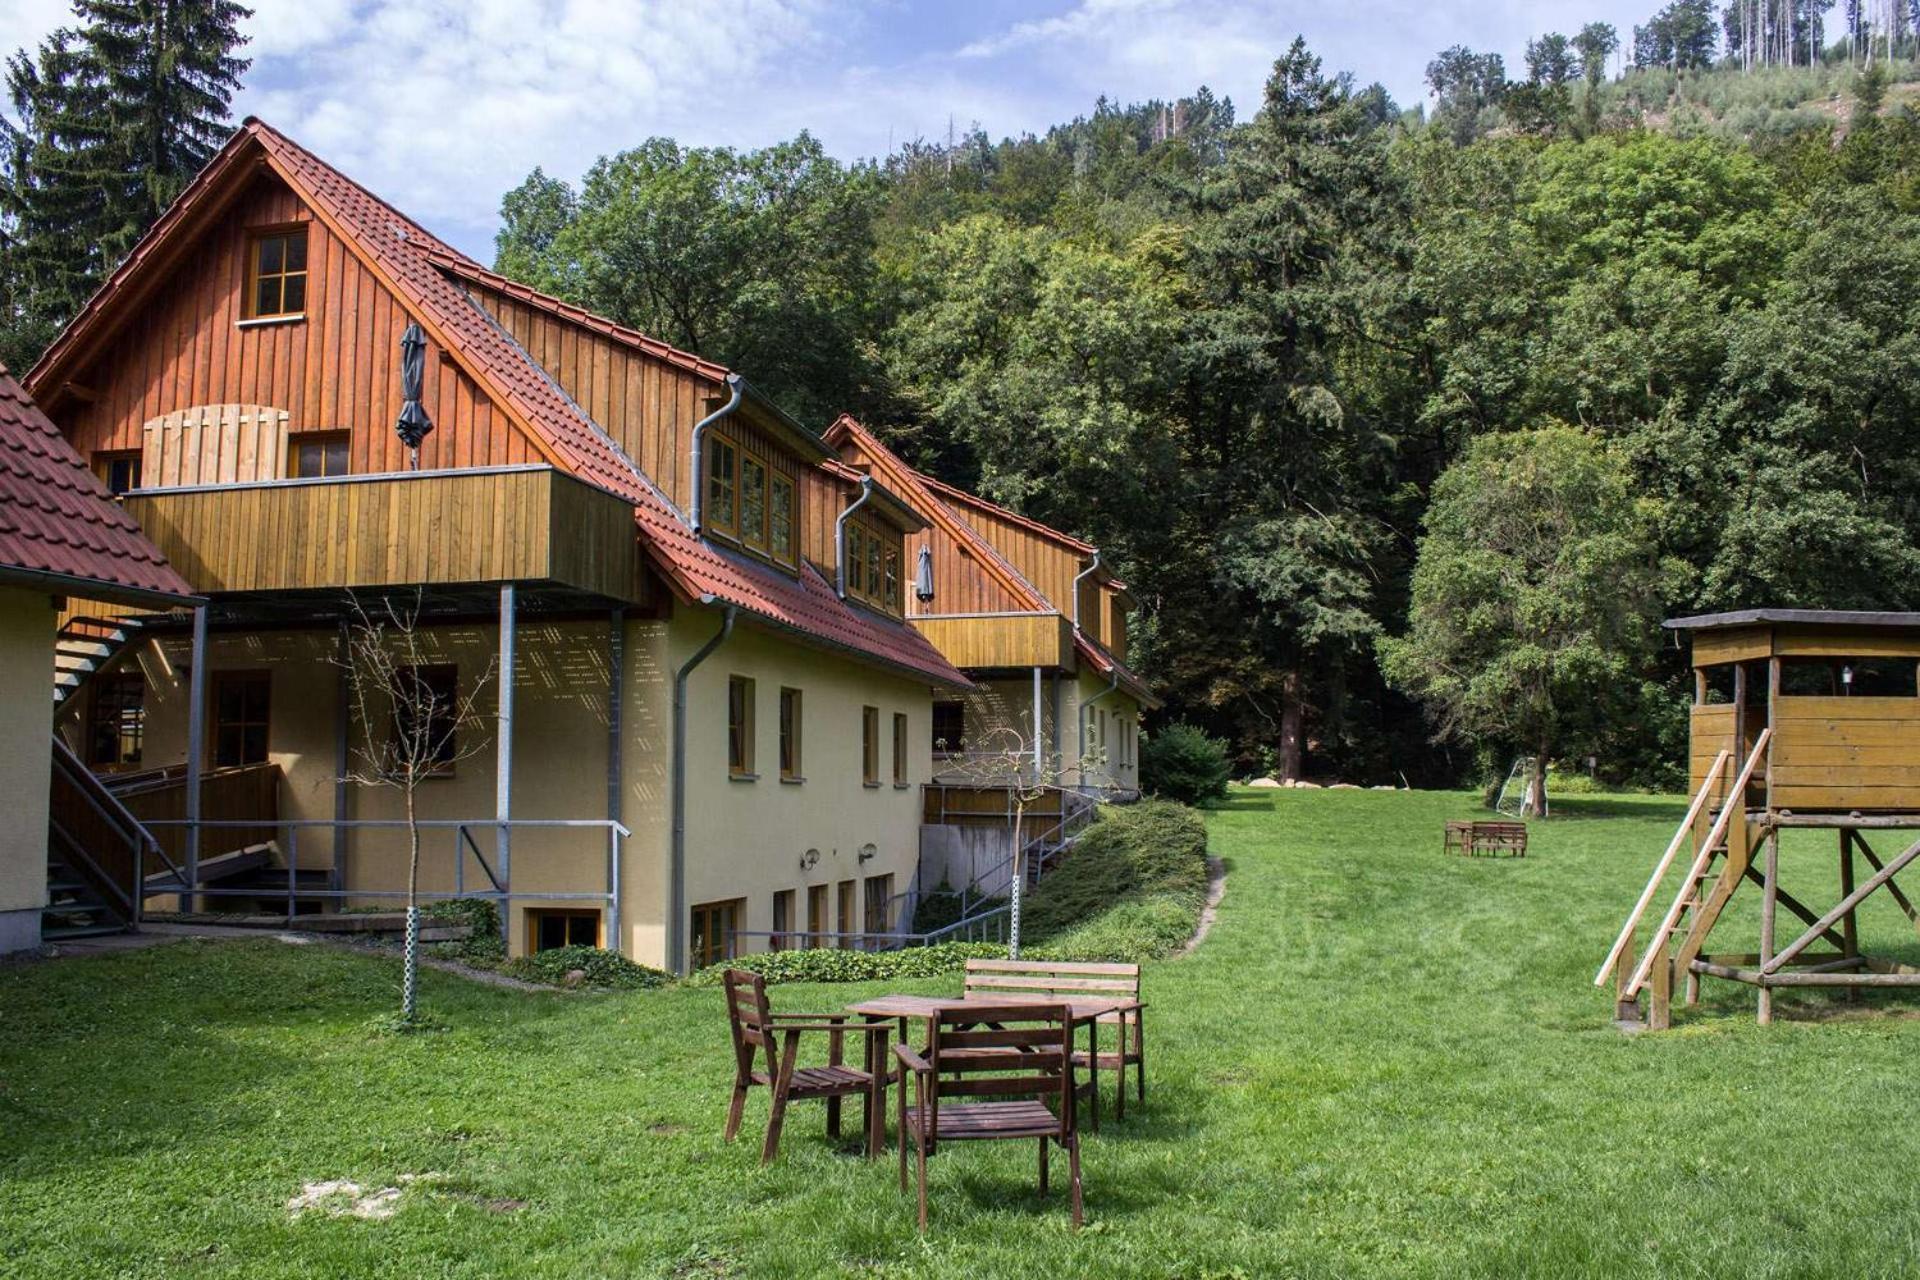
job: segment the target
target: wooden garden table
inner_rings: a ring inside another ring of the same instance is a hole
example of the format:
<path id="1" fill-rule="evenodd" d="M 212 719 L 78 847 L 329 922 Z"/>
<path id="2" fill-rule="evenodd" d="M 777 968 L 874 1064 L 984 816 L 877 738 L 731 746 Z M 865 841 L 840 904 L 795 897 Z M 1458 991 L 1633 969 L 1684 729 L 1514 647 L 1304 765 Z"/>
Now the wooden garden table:
<path id="1" fill-rule="evenodd" d="M 847 1005 L 846 1012 L 862 1016 L 870 1024 L 897 1019 L 900 1041 L 908 1044 L 908 1022 L 914 1019 L 931 1020 L 940 1009 L 977 1003 L 999 1006 L 1016 1003 L 1067 1007 L 1073 1028 L 1087 1027 L 1089 1079 L 1075 1095 L 1088 1094 L 1095 1099 L 1094 1126 L 1098 1128 L 1098 1021 L 1108 1015 L 1136 1013 L 1145 1007 L 1142 1001 L 1127 997 L 1086 996 L 1066 997 L 995 992 L 992 997 L 975 999 L 898 994 L 885 995 Z M 876 1050 L 883 1054 L 890 1051 L 875 1035 L 863 1035 L 867 1048 L 867 1070 L 872 1071 L 885 1064 L 875 1062 Z"/>

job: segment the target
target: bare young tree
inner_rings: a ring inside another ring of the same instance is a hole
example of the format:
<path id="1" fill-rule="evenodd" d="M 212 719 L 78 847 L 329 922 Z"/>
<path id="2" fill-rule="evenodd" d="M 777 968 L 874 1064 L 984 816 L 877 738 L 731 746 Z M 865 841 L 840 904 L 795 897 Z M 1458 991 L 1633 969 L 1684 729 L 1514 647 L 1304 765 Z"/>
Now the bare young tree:
<path id="1" fill-rule="evenodd" d="M 394 789 L 403 795 L 408 841 L 408 865 L 401 1021 L 413 1022 L 417 1011 L 420 838 L 417 789 L 430 778 L 447 773 L 460 761 L 484 751 L 486 744 L 475 707 L 495 673 L 493 662 L 463 690 L 443 677 L 448 668 L 437 664 L 421 630 L 421 596 L 417 591 L 408 605 L 385 596 L 370 610 L 352 593 L 344 657 L 336 660 L 345 670 L 358 738 L 352 749 L 354 763 L 343 780 L 365 787 Z"/>

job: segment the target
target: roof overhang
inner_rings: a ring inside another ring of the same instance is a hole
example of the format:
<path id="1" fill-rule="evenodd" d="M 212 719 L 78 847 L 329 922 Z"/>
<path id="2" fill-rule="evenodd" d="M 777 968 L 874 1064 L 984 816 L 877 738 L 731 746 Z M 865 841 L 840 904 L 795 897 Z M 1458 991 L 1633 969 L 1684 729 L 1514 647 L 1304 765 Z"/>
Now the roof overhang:
<path id="1" fill-rule="evenodd" d="M 55 573 L 16 566 L 0 566 L 0 585 L 22 587 L 109 603 L 170 608 L 192 607 L 205 603 L 205 597 L 145 590 L 84 576 Z"/>
<path id="2" fill-rule="evenodd" d="M 1920 613 L 1907 612 L 1854 611 L 1799 609 L 1756 608 L 1721 613 L 1694 615 L 1666 620 L 1662 627 L 1676 631 L 1701 631 L 1735 627 L 1776 624 L 1799 626 L 1866 627 L 1904 629 L 1920 629 Z"/>

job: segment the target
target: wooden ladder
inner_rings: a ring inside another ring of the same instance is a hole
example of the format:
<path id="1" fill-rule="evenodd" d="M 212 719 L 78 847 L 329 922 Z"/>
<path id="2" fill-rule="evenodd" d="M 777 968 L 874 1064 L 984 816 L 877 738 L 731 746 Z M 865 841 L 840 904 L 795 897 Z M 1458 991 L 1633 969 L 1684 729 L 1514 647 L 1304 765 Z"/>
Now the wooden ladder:
<path id="1" fill-rule="evenodd" d="M 1618 1008 L 1625 1017 L 1651 979 L 1656 981 L 1657 1022 L 1664 1023 L 1666 1001 L 1674 974 L 1666 951 L 1683 918 L 1692 917 L 1694 924 L 1687 937 L 1703 933 L 1699 926 L 1711 923 L 1701 915 L 1708 902 L 1702 892 L 1715 856 L 1729 844 L 1734 822 L 1740 823 L 1740 835 L 1746 839 L 1745 794 L 1765 755 L 1773 733 L 1770 727 L 1762 731 L 1724 799 L 1668 909 L 1635 964 L 1635 933 L 1682 847 L 1709 808 L 1711 797 L 1733 755 L 1723 748 L 1707 772 L 1684 817 L 1595 976 L 1595 986 L 1603 987 L 1615 976 Z"/>

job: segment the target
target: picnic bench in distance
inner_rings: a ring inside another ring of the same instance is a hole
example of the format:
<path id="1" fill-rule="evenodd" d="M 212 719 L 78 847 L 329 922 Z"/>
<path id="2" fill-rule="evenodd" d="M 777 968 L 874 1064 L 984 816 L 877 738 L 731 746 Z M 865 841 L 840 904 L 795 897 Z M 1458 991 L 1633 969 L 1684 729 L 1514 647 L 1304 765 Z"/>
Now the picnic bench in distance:
<path id="1" fill-rule="evenodd" d="M 1443 840 L 1443 853 L 1455 853 L 1465 856 L 1507 856 L 1524 857 L 1527 849 L 1527 825 L 1522 821 L 1452 820 L 1446 822 Z"/>

